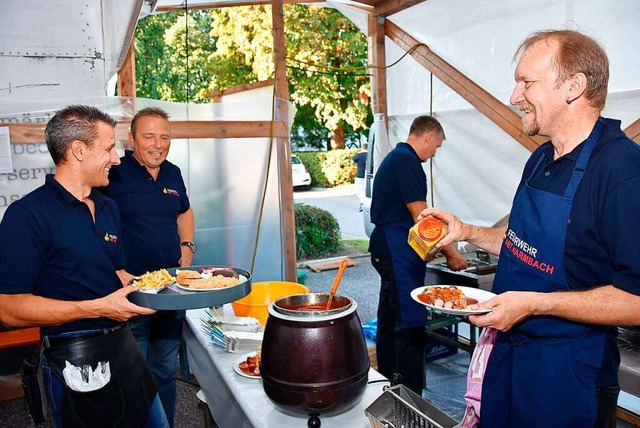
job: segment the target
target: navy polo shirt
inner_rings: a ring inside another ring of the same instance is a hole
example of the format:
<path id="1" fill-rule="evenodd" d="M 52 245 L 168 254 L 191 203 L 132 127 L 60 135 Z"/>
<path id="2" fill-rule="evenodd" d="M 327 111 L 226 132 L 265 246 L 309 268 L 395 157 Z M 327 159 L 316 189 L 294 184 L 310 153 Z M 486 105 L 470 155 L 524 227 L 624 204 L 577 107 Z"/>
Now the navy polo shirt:
<path id="1" fill-rule="evenodd" d="M 116 204 L 95 190 L 89 195 L 95 204 L 95 224 L 87 206 L 72 195 L 50 175 L 46 176 L 45 184 L 9 206 L 0 224 L 0 270 L 2 274 L 0 285 L 0 294 L 30 294 L 58 300 L 72 301 L 89 300 L 103 297 L 123 287 L 115 271 L 124 267 L 124 258 L 121 246 L 120 218 Z M 100 318 L 79 320 L 64 325 L 41 328 L 42 334 L 47 335 L 61 332 L 113 327 L 117 324 L 115 320 Z"/>
<path id="2" fill-rule="evenodd" d="M 371 213 L 371 221 L 375 226 L 370 239 L 369 251 L 376 256 L 390 257 L 388 246 L 384 234 L 381 229 L 385 225 L 398 223 L 404 221 L 411 220 L 412 225 L 414 220 L 406 205 L 412 202 L 421 201 L 426 201 L 427 189 L 427 182 L 426 175 L 422 166 L 422 161 L 411 146 L 406 143 L 398 143 L 396 147 L 383 159 L 375 175 L 372 194 Z"/>
<path id="3" fill-rule="evenodd" d="M 576 192 L 570 215 L 565 246 L 565 266 L 569 288 L 576 290 L 582 290 L 610 284 L 629 293 L 640 295 L 640 228 L 637 224 L 637 218 L 640 211 L 640 147 L 628 138 L 620 129 L 620 121 L 600 118 L 606 125 L 604 132 L 594 148 L 584 176 Z M 554 161 L 552 143 L 545 143 L 534 152 L 525 167 L 523 177 L 529 177 L 538 159 L 543 156 L 542 166 L 535 173 L 530 183 L 532 187 L 557 194 L 564 194 L 579 155 L 584 147 L 584 142 L 569 153 Z M 603 366 L 597 381 L 597 387 L 617 386 L 618 382 L 618 368 L 620 360 L 616 338 L 618 329 L 610 327 L 603 360 Z"/>
<path id="4" fill-rule="evenodd" d="M 571 212 L 565 247 L 565 265 L 570 288 L 578 290 L 611 284 L 629 293 L 640 295 L 640 228 L 637 223 L 640 206 L 640 147 L 628 138 L 620 129 L 620 121 L 601 118 L 606 126 L 603 134 L 595 146 L 582 181 L 577 190 Z M 525 167 L 523 177 L 528 177 L 540 156 L 544 156 L 543 162 L 530 184 L 534 188 L 558 194 L 564 194 L 576 162 L 584 146 L 584 142 L 569 153 L 554 161 L 552 143 L 545 143 L 534 152 Z"/>
<path id="5" fill-rule="evenodd" d="M 187 211 L 190 205 L 185 186 L 179 167 L 165 160 L 160 166 L 158 177 L 155 181 L 144 166 L 135 159 L 132 151 L 127 150 L 121 160 L 121 164 L 110 168 L 109 185 L 101 190 L 118 204 L 122 222 L 122 232 L 127 271 L 135 275 L 139 275 L 162 268 L 176 267 L 181 256 L 180 240 L 177 229 L 177 216 Z"/>
<path id="6" fill-rule="evenodd" d="M 352 158 L 353 163 L 355 163 L 357 168 L 356 177 L 359 178 L 365 178 L 366 160 L 367 156 L 367 152 L 360 152 L 356 154 L 355 154 Z"/>

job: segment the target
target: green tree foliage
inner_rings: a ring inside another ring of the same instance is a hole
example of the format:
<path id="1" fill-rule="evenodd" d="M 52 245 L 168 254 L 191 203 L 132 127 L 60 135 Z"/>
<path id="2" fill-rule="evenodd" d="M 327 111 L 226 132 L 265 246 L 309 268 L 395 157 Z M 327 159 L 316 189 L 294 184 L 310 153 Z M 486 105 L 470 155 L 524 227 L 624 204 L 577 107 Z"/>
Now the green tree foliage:
<path id="1" fill-rule="evenodd" d="M 269 79 L 274 76 L 271 6 L 265 5 L 221 8 L 209 11 L 190 11 L 186 23 L 184 12 L 175 12 L 147 17 L 140 21 L 136 30 L 136 72 L 138 96 L 180 102 L 187 100 L 187 87 L 189 101 L 208 102 L 208 92 Z M 287 52 L 287 74 L 290 84 L 290 97 L 298 111 L 295 119 L 292 140 L 299 148 L 305 145 L 325 149 L 345 146 L 345 140 L 359 140 L 359 131 L 367 128 L 373 122 L 368 102 L 370 97 L 366 38 L 348 19 L 335 9 L 316 6 L 298 5 L 285 5 L 285 33 Z"/>
<path id="2" fill-rule="evenodd" d="M 358 150 L 348 149 L 337 149 L 332 151 L 304 152 L 297 152 L 296 154 L 306 167 L 311 176 L 313 185 L 317 187 L 334 187 L 340 185 L 353 183 L 356 175 L 357 169 L 351 158 L 358 152 Z"/>
<path id="3" fill-rule="evenodd" d="M 174 12 L 146 17 L 139 22 L 136 31 L 136 77 L 137 95 L 141 97 L 180 102 L 209 102 L 208 94 L 212 76 L 205 67 L 209 54 L 215 47 L 215 40 L 210 34 L 212 19 L 210 13 L 203 11 L 189 12 L 187 19 L 183 12 Z"/>
<path id="4" fill-rule="evenodd" d="M 166 60 L 169 48 L 164 41 L 164 33 L 175 21 L 178 15 L 174 13 L 155 15 L 144 18 L 139 21 L 135 31 L 136 63 L 136 91 L 138 97 L 166 100 L 162 94 L 169 82 L 170 70 L 170 61 Z"/>
<path id="5" fill-rule="evenodd" d="M 310 105 L 298 105 L 291 132 L 291 141 L 294 148 L 299 149 L 307 147 L 318 149 L 330 150 L 331 148 L 329 143 L 330 139 L 330 134 L 328 129 L 316 118 L 314 108 Z"/>
<path id="6" fill-rule="evenodd" d="M 210 56 L 207 66 L 209 72 L 215 76 L 213 84 L 213 89 L 220 90 L 248 83 L 266 80 L 272 78 L 274 74 L 271 7 L 261 5 L 257 6 L 230 7 L 211 11 L 212 21 L 211 35 L 217 39 L 216 48 Z"/>
<path id="7" fill-rule="evenodd" d="M 285 33 L 287 37 L 288 77 L 292 87 L 291 98 L 297 105 L 307 105 L 313 107 L 317 120 L 332 132 L 332 148 L 345 148 L 345 124 L 353 130 L 369 127 L 370 123 L 369 106 L 370 90 L 367 63 L 367 38 L 343 15 L 334 9 L 317 6 L 288 5 L 285 9 Z"/>

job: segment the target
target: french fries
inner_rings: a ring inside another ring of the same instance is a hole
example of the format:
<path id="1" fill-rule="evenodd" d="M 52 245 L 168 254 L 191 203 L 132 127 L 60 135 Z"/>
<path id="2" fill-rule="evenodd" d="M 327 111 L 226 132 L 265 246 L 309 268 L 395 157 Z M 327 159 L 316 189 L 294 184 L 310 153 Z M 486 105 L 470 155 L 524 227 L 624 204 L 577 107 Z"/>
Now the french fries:
<path id="1" fill-rule="evenodd" d="M 155 289 L 160 288 L 175 282 L 175 278 L 169 274 L 166 269 L 162 269 L 151 272 L 148 272 L 138 277 L 134 277 L 134 281 L 131 283 L 141 289 Z"/>

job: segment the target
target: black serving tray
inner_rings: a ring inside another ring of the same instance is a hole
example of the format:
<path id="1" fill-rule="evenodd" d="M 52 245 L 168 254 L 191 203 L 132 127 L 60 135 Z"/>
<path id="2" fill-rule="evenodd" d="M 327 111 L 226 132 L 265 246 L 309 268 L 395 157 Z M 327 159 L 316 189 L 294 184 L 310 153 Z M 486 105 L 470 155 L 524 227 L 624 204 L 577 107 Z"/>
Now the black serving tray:
<path id="1" fill-rule="evenodd" d="M 224 288 L 208 291 L 190 291 L 180 288 L 174 283 L 157 293 L 150 293 L 139 291 L 129 294 L 128 297 L 131 302 L 137 305 L 159 310 L 178 310 L 195 309 L 214 306 L 218 306 L 235 301 L 245 296 L 251 292 L 251 274 L 246 270 L 234 267 L 233 270 L 239 274 L 247 278 L 247 280 L 231 287 Z M 189 266 L 166 269 L 174 278 L 176 274 L 176 269 L 181 270 L 195 270 L 199 272 L 201 268 L 220 267 L 224 266 L 200 265 L 196 266 Z"/>

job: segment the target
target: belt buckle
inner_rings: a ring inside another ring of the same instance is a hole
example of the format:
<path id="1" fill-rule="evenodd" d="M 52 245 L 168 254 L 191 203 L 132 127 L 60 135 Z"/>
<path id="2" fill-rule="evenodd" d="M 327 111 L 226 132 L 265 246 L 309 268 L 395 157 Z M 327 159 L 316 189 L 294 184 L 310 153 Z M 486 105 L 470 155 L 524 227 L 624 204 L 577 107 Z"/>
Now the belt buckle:
<path id="1" fill-rule="evenodd" d="M 109 333 L 115 332 L 122 328 L 122 327 L 126 324 L 122 323 L 116 326 L 109 329 L 106 331 Z"/>

